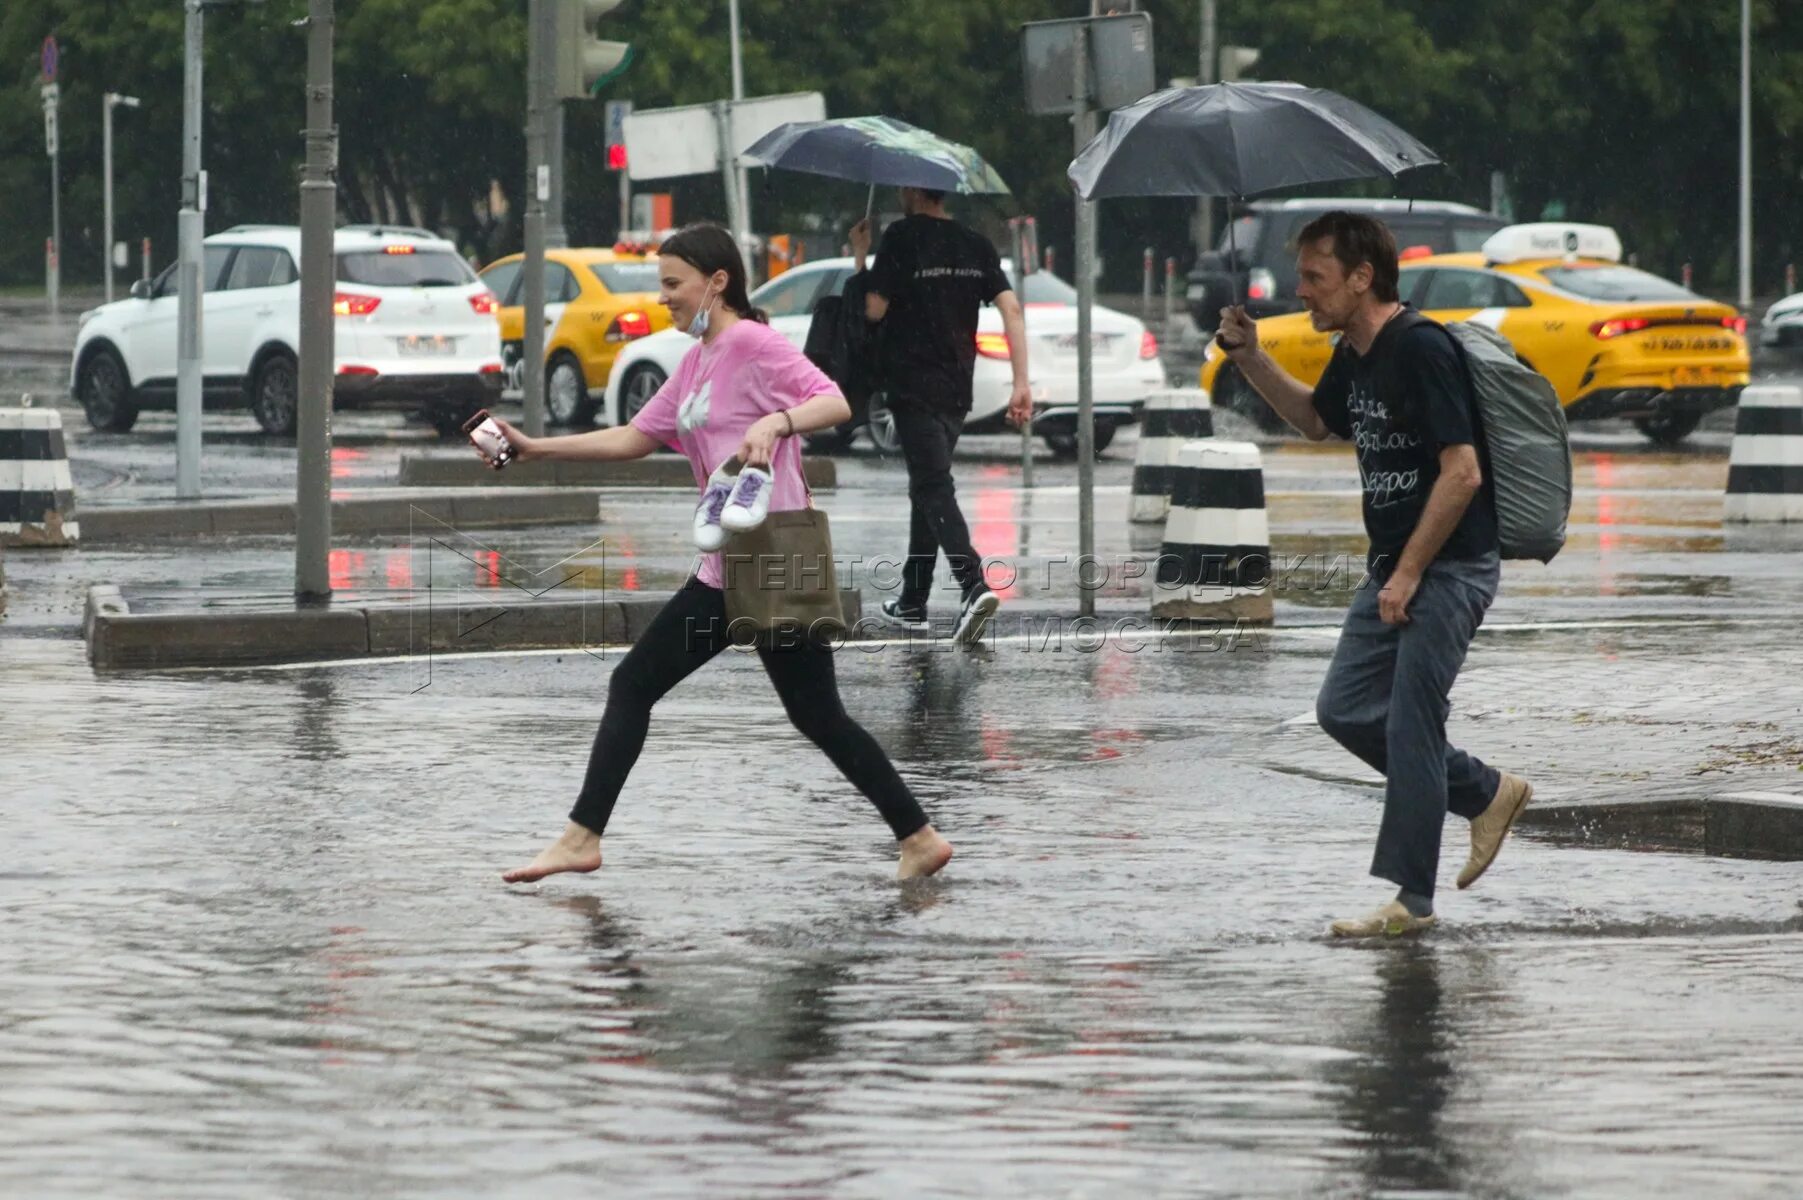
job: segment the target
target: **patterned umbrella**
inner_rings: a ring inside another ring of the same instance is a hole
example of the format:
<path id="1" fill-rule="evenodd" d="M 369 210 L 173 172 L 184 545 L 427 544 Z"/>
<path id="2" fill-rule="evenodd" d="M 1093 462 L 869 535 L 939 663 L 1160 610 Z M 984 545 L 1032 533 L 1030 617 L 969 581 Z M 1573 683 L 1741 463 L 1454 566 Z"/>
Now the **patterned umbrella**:
<path id="1" fill-rule="evenodd" d="M 742 157 L 753 165 L 832 177 L 865 184 L 910 187 L 966 194 L 1008 194 L 1010 189 L 975 150 L 898 120 L 877 115 L 812 122 L 791 122 L 778 127 L 749 147 Z"/>

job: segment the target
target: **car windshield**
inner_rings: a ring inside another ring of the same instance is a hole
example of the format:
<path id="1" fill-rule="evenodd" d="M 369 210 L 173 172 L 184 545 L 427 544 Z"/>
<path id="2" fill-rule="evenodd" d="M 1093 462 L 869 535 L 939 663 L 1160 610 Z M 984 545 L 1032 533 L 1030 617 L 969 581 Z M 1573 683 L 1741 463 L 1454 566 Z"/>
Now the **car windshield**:
<path id="1" fill-rule="evenodd" d="M 589 263 L 591 270 L 609 292 L 617 294 L 632 293 L 655 293 L 659 291 L 659 270 L 656 262 Z"/>
<path id="2" fill-rule="evenodd" d="M 1077 293 L 1072 285 L 1052 273 L 1040 271 L 1025 278 L 1023 303 L 1068 306 L 1074 306 L 1077 302 Z"/>
<path id="3" fill-rule="evenodd" d="M 462 287 L 477 281 L 476 273 L 461 257 L 446 250 L 418 250 L 406 253 L 394 253 L 378 250 L 346 253 L 338 255 L 338 278 L 342 281 L 366 286 L 387 287 Z"/>
<path id="4" fill-rule="evenodd" d="M 1647 272 L 1631 267 L 1610 265 L 1606 266 L 1567 266 L 1543 268 L 1540 273 L 1547 281 L 1564 290 L 1589 299 L 1615 302 L 1634 301 L 1699 300 L 1703 298 L 1677 284 Z"/>

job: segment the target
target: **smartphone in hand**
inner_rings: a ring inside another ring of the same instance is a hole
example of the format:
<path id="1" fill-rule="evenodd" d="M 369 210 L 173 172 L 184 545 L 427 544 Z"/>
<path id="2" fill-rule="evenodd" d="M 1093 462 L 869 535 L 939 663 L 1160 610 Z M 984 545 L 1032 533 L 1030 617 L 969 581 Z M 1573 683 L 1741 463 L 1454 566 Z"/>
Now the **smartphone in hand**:
<path id="1" fill-rule="evenodd" d="M 463 430 L 488 464 L 496 470 L 503 468 L 516 457 L 517 451 L 507 439 L 487 409 L 480 409 L 464 424 Z"/>

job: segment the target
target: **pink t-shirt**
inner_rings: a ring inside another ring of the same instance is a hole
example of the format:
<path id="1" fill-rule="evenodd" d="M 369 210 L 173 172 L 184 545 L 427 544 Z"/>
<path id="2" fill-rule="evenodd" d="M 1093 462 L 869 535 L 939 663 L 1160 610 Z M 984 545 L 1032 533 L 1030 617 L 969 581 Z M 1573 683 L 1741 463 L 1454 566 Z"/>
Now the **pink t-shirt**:
<path id="1" fill-rule="evenodd" d="M 839 387 L 778 332 L 759 322 L 741 319 L 709 343 L 698 342 L 688 350 L 675 373 L 630 422 L 639 431 L 680 451 L 689 459 L 699 489 L 704 489 L 711 473 L 738 451 L 750 426 L 760 417 L 792 408 L 819 394 L 841 395 Z M 799 510 L 810 506 L 802 470 L 800 437 L 778 439 L 772 461 L 771 511 Z M 723 585 L 720 554 L 703 555 L 697 572 L 702 583 L 718 589 Z"/>

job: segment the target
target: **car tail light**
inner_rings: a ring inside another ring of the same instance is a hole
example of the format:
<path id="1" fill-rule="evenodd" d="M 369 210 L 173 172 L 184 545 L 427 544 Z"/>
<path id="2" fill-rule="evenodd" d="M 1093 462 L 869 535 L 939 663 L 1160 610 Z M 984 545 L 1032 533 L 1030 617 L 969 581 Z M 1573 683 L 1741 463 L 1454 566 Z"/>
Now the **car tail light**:
<path id="1" fill-rule="evenodd" d="M 346 364 L 340 366 L 337 370 L 337 374 L 341 376 L 364 376 L 371 377 L 376 376 L 380 373 L 376 368 L 365 365 Z"/>
<path id="2" fill-rule="evenodd" d="M 384 253 L 391 255 L 410 255 L 415 253 L 415 247 L 409 244 L 392 244 L 384 247 Z"/>
<path id="3" fill-rule="evenodd" d="M 1005 360 L 1010 358 L 1010 346 L 1006 333 L 981 332 L 976 335 L 976 350 L 978 354 L 988 358 Z"/>
<path id="4" fill-rule="evenodd" d="M 502 364 L 498 362 L 490 362 L 482 365 L 479 369 L 479 374 L 488 375 L 499 374 L 503 372 L 504 368 Z"/>
<path id="5" fill-rule="evenodd" d="M 481 315 L 491 315 L 496 312 L 498 305 L 497 297 L 491 291 L 485 290 L 469 297 L 469 303 L 475 313 Z"/>
<path id="6" fill-rule="evenodd" d="M 1748 319 L 1744 316 L 1723 317 L 1721 323 L 1722 327 L 1744 337 L 1748 327 Z"/>
<path id="7" fill-rule="evenodd" d="M 604 336 L 609 342 L 623 342 L 647 336 L 652 332 L 650 320 L 647 314 L 640 310 L 627 310 L 616 316 L 609 326 Z"/>
<path id="8" fill-rule="evenodd" d="M 1253 268 L 1248 274 L 1247 298 L 1253 300 L 1267 300 L 1275 298 L 1277 288 L 1274 275 L 1266 268 Z"/>
<path id="9" fill-rule="evenodd" d="M 333 311 L 336 316 L 366 316 L 375 311 L 382 301 L 379 297 L 348 293 L 338 292 L 334 294 Z"/>
<path id="10" fill-rule="evenodd" d="M 1410 261 L 1433 256 L 1434 251 L 1431 245 L 1420 244 L 1408 246 L 1399 253 L 1399 261 Z"/>
<path id="11" fill-rule="evenodd" d="M 1150 360 L 1158 357 L 1159 351 L 1157 339 L 1149 329 L 1142 333 L 1139 354 L 1140 360 Z"/>
<path id="12" fill-rule="evenodd" d="M 1600 340 L 1607 340 L 1620 336 L 1645 330 L 1652 322 L 1646 318 L 1617 318 L 1593 323 L 1589 328 L 1591 334 Z"/>

